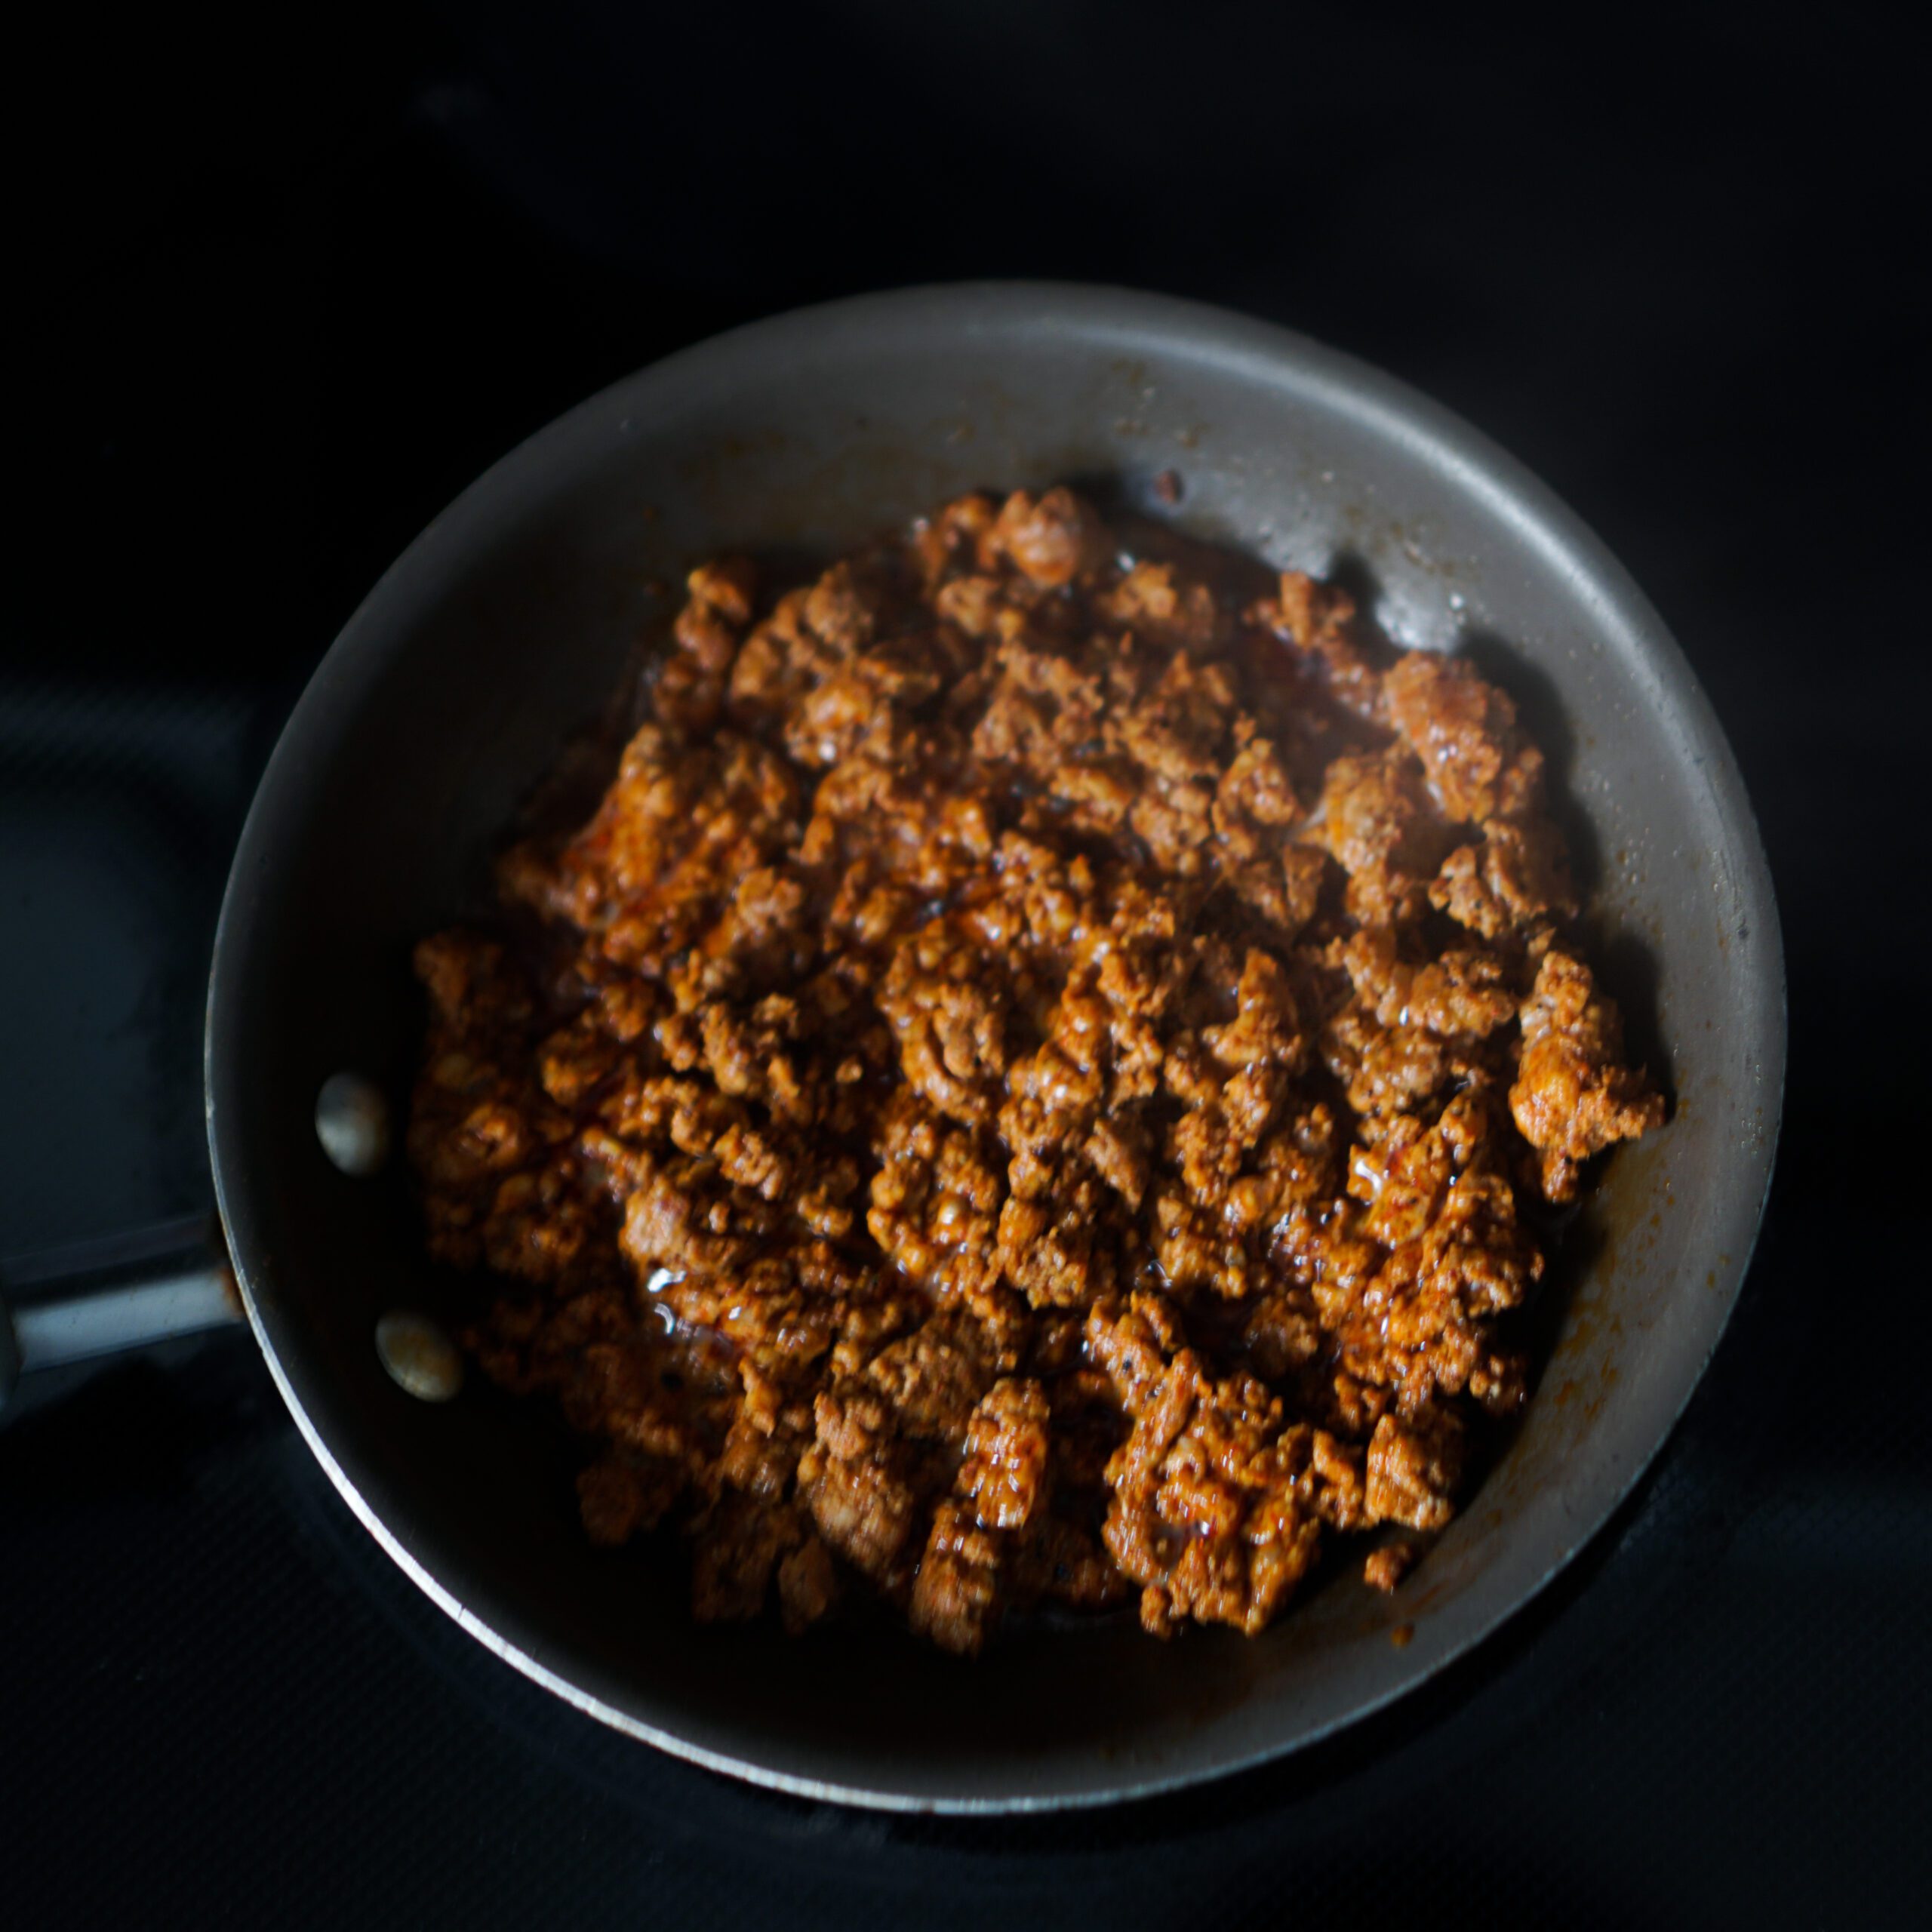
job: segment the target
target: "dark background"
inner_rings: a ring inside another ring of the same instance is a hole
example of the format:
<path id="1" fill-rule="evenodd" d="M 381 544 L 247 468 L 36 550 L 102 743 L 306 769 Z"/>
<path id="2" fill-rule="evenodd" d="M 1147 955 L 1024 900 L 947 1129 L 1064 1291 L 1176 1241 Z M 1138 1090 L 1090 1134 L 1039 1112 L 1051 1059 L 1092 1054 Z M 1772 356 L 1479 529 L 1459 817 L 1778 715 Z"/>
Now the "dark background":
<path id="1" fill-rule="evenodd" d="M 1419 1912 L 1432 1924 L 1906 1924 L 1924 1910 L 1932 1488 L 1922 1374 L 1925 1273 L 1910 1145 L 1922 1088 L 1924 450 L 1924 171 L 1918 63 L 1853 14 L 1568 17 L 1543 34 L 1482 26 L 1458 11 L 981 0 L 980 5 L 429 7 L 403 2 L 123 21 L 83 14 L 15 46 L 10 435 L 17 494 L 0 672 L 0 1253 L 202 1207 L 198 1004 L 226 856 L 273 733 L 334 632 L 390 558 L 481 467 L 565 406 L 663 352 L 743 318 L 854 290 L 976 275 L 1091 278 L 1192 294 L 1282 321 L 1388 367 L 1460 411 L 1530 463 L 1601 532 L 1663 611 L 1725 720 L 1758 807 L 1781 899 L 1793 1017 L 1785 1133 L 1771 1214 L 1734 1324 L 1693 1407 L 1638 1496 L 1558 1586 L 1474 1659 L 1398 1710 L 1284 1767 L 1121 1814 L 993 1827 L 880 1820 L 768 1798 L 672 1763 L 583 1721 L 491 1661 L 387 1566 L 309 1462 L 245 1336 L 183 1346 L 18 1406 L 0 1435 L 0 1890 L 14 1924 L 1350 1924 Z"/>

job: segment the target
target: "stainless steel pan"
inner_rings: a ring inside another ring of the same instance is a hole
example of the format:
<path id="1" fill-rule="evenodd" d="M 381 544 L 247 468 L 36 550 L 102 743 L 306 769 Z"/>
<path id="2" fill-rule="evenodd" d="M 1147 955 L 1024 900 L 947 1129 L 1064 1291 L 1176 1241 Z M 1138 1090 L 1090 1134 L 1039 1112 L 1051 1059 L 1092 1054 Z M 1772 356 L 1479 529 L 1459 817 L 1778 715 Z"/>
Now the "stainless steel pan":
<path id="1" fill-rule="evenodd" d="M 1785 1043 L 1780 940 L 1766 864 L 1734 764 L 1704 696 L 1656 614 L 1605 550 L 1545 488 L 1466 426 L 1387 377 L 1281 331 L 1180 302 L 1103 289 L 989 285 L 870 296 L 756 324 L 620 382 L 534 437 L 470 488 L 398 561 L 346 628 L 304 694 L 265 774 L 236 857 L 216 944 L 205 1037 L 209 1146 L 233 1269 L 270 1368 L 317 1458 L 373 1536 L 445 1610 L 510 1663 L 602 1720 L 678 1755 L 784 1789 L 884 1807 L 994 1811 L 1105 1801 L 1207 1778 L 1290 1751 L 1394 1700 L 1469 1648 L 1534 1595 L 1602 1524 L 1661 1444 L 1709 1360 L 1743 1279 L 1774 1159 Z M 1131 1626 L 1017 1630 L 971 1665 L 876 1631 L 828 1629 L 794 1644 L 771 1629 L 694 1626 L 675 1540 L 614 1556 L 588 1546 L 575 1521 L 568 1454 L 547 1423 L 477 1383 L 440 1406 L 412 1401 L 384 1373 L 371 1339 L 379 1316 L 401 1306 L 453 1312 L 455 1286 L 425 1269 L 404 1177 L 351 1180 L 323 1157 L 312 1124 L 317 1091 L 338 1069 L 361 1069 L 403 1103 L 419 1023 L 407 963 L 411 942 L 480 897 L 491 841 L 573 731 L 601 706 L 660 599 L 652 587 L 718 547 L 829 552 L 963 488 L 1098 478 L 1134 503 L 1284 565 L 1353 571 L 1399 640 L 1475 650 L 1515 691 L 1553 758 L 1594 885 L 1610 979 L 1675 1102 L 1668 1130 L 1609 1160 L 1546 1291 L 1549 1349 L 1530 1414 L 1461 1516 L 1392 1599 L 1340 1571 L 1257 1641 L 1207 1631 L 1161 1647 Z M 1183 481 L 1179 511 L 1161 510 L 1152 479 L 1172 469 Z"/>

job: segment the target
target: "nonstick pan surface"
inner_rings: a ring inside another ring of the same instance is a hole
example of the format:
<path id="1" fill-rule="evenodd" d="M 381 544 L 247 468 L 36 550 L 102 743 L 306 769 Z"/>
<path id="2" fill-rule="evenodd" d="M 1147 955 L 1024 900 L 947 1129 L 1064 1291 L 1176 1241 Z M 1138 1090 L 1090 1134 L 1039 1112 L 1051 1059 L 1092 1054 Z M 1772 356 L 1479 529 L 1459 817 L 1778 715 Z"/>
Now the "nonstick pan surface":
<path id="1" fill-rule="evenodd" d="M 1381 1706 L 1442 1669 L 1534 1595 L 1604 1521 L 1661 1444 L 1709 1359 L 1742 1283 L 1770 1176 L 1786 1038 L 1780 944 L 1765 861 L 1730 749 L 1682 655 L 1629 576 L 1549 491 L 1475 432 L 1392 379 L 1284 331 L 1189 303 L 1106 289 L 1025 285 L 949 287 L 862 297 L 758 323 L 677 355 L 596 396 L 515 450 L 458 499 L 390 569 L 340 635 L 300 702 L 264 777 L 235 862 L 217 943 L 208 1015 L 206 1106 L 217 1187 L 237 1276 L 270 1367 L 312 1448 L 370 1531 L 445 1611 L 515 1666 L 611 1724 L 697 1761 L 794 1792 L 898 1808 L 990 1811 L 1105 1802 L 1198 1780 L 1287 1752 Z M 466 1286 L 429 1269 L 404 1176 L 351 1180 L 324 1158 L 312 1128 L 317 1090 L 340 1069 L 365 1071 L 404 1104 L 420 1020 L 408 961 L 415 939 L 478 905 L 494 841 L 568 739 L 601 709 L 681 571 L 716 549 L 827 555 L 964 489 L 1087 479 L 1191 532 L 1368 588 L 1375 616 L 1398 642 L 1469 650 L 1513 691 L 1546 751 L 1592 897 L 1604 975 L 1673 1103 L 1669 1126 L 1606 1161 L 1544 1287 L 1549 1346 L 1529 1413 L 1463 1511 L 1392 1598 L 1341 1567 L 1257 1641 L 1211 1630 L 1156 1645 L 1127 1619 L 1088 1627 L 1016 1629 L 971 1664 L 861 1623 L 789 1641 L 776 1628 L 694 1626 L 675 1538 L 614 1555 L 589 1546 L 576 1521 L 569 1452 L 546 1419 L 472 1379 L 454 1403 L 416 1403 L 387 1379 L 371 1340 L 383 1312 L 423 1306 L 456 1321 Z M 1179 509 L 1161 508 L 1153 479 L 1171 469 L 1183 482 Z"/>

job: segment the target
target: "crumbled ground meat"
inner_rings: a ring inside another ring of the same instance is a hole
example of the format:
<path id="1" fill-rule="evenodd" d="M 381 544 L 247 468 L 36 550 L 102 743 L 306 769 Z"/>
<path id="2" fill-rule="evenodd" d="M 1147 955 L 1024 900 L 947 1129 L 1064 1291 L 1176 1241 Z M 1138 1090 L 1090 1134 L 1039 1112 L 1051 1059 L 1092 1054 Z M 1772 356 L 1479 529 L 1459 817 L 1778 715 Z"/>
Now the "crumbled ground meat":
<path id="1" fill-rule="evenodd" d="M 1579 1164 L 1605 1146 L 1662 1124 L 1663 1100 L 1623 1063 L 1621 1023 L 1615 1006 L 1598 992 L 1588 967 L 1554 946 L 1543 955 L 1531 994 L 1520 1014 L 1521 1047 L 1518 1073 L 1509 1097 L 1516 1125 L 1540 1155 L 1543 1191 L 1550 1200 L 1568 1200 L 1577 1192 Z"/>
<path id="2" fill-rule="evenodd" d="M 1415 1552 L 1411 1546 L 1404 1543 L 1385 1546 L 1371 1552 L 1364 1564 L 1363 1579 L 1370 1587 L 1387 1594 L 1396 1590 L 1414 1562 Z"/>
<path id="3" fill-rule="evenodd" d="M 466 1345 L 506 1389 L 551 1399 L 588 1448 L 577 1494 L 586 1534 L 605 1546 L 674 1525 L 691 1543 L 694 1613 L 742 1619 L 773 1604 L 795 1632 L 870 1590 L 946 1648 L 976 1653 L 1009 1609 L 1139 1607 L 1158 1635 L 1195 1620 L 1257 1632 L 1288 1601 L 1327 1538 L 1389 1522 L 1428 1533 L 1453 1515 L 1471 1431 L 1521 1405 L 1527 1369 L 1508 1327 L 1543 1271 L 1540 1203 L 1571 1200 L 1590 1157 L 1664 1118 L 1567 924 L 1577 912 L 1537 752 L 1507 696 L 1460 661 L 1380 647 L 1341 590 L 1293 572 L 1270 587 L 1151 537 L 1138 554 L 1081 498 L 1060 489 L 963 500 L 774 598 L 742 558 L 700 567 L 647 688 L 649 712 L 589 822 L 508 851 L 497 921 L 426 939 L 416 955 L 430 1012 L 409 1137 L 433 1256 L 488 1279 Z M 1391 1589 L 1417 1551 L 1403 1542 L 1368 1557 L 1367 1580 Z"/>

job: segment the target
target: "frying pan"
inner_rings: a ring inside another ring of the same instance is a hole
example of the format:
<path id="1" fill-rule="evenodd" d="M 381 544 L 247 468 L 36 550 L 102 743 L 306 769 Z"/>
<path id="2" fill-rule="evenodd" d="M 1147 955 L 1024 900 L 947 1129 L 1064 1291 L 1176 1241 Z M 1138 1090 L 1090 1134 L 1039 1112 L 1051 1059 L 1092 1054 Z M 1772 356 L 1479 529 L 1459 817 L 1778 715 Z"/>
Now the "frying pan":
<path id="1" fill-rule="evenodd" d="M 321 1466 L 395 1561 L 472 1635 L 537 1681 L 617 1728 L 702 1764 L 795 1792 L 906 1810 L 1017 1810 L 1114 1801 L 1205 1779 L 1293 1750 L 1395 1699 L 1469 1649 L 1541 1588 L 1603 1523 L 1666 1438 L 1717 1343 L 1743 1278 L 1770 1180 L 1781 1097 L 1785 1036 L 1780 944 L 1767 866 L 1731 753 L 1684 660 L 1630 578 L 1547 490 L 1463 423 L 1381 373 L 1281 330 L 1174 300 L 1077 286 L 968 285 L 869 296 L 761 321 L 677 355 L 588 401 L 500 462 L 434 522 L 380 580 L 316 671 L 272 755 L 239 843 L 216 942 L 205 1030 L 207 1128 L 228 1255 L 269 1367 Z M 352 1180 L 324 1158 L 313 1124 L 318 1090 L 338 1070 L 359 1070 L 404 1105 L 420 1020 L 408 964 L 412 942 L 484 900 L 491 845 L 534 782 L 606 700 L 683 568 L 718 549 L 828 555 L 960 491 L 1072 478 L 1278 565 L 1351 577 L 1398 641 L 1469 649 L 1514 691 L 1547 751 L 1597 912 L 1598 958 L 1673 1106 L 1668 1128 L 1612 1155 L 1559 1251 L 1540 1309 L 1547 1341 L 1536 1398 L 1460 1516 L 1392 1598 L 1340 1565 L 1259 1640 L 1205 1629 L 1160 1647 L 1124 1620 L 1012 1629 L 972 1664 L 862 1622 L 787 1641 L 774 1628 L 694 1626 L 675 1538 L 613 1554 L 592 1549 L 575 1519 L 570 1452 L 549 1420 L 471 1380 L 454 1401 L 413 1401 L 383 1372 L 371 1336 L 386 1311 L 419 1307 L 453 1323 L 479 1287 L 427 1267 L 404 1176 Z M 210 1310 L 208 1280 L 176 1271 L 171 1306 Z"/>

